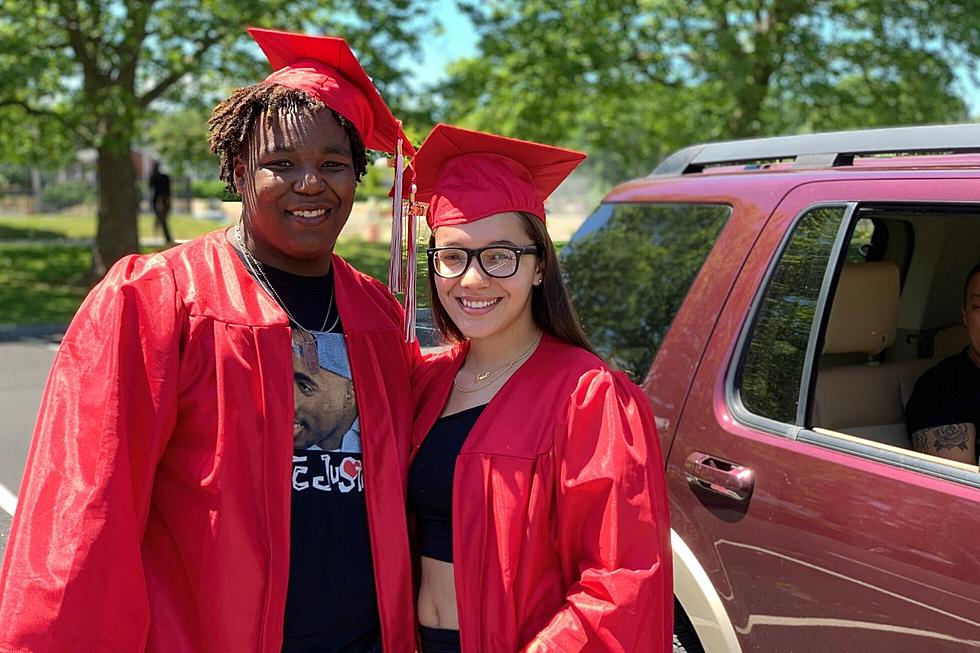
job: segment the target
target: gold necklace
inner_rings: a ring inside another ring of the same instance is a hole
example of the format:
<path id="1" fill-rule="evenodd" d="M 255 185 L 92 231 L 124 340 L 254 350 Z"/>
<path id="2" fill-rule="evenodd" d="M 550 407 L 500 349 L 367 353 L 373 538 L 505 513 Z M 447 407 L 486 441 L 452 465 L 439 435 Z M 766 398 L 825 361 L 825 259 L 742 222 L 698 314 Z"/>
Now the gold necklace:
<path id="1" fill-rule="evenodd" d="M 238 222 L 235 228 L 235 235 L 245 257 L 247 266 L 259 282 L 273 297 L 286 314 L 289 321 L 301 331 L 300 355 L 308 371 L 312 374 L 317 373 L 320 369 L 318 348 L 315 335 L 296 320 L 278 294 L 259 263 L 251 253 L 244 240 L 242 221 Z M 331 285 L 331 294 L 326 315 L 319 332 L 332 332 L 339 321 L 339 311 L 330 329 L 326 331 L 326 324 L 333 306 L 335 290 Z"/>
<path id="2" fill-rule="evenodd" d="M 525 359 L 533 352 L 540 342 L 543 332 L 541 332 L 531 346 L 518 357 L 507 364 L 494 370 L 478 373 L 473 375 L 475 382 L 479 382 L 490 378 L 487 382 L 472 389 L 465 389 L 460 386 L 454 375 L 453 382 L 454 388 L 461 393 L 473 393 L 488 387 L 504 376 L 504 374 L 519 362 Z M 499 372 L 499 375 L 495 378 L 492 377 Z"/>

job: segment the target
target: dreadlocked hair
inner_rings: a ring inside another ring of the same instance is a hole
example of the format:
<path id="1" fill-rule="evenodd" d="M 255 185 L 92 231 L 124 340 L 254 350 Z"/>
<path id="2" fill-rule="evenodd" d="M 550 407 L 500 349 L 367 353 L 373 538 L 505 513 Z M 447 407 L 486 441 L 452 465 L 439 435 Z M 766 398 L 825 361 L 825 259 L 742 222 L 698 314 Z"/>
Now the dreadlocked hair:
<path id="1" fill-rule="evenodd" d="M 235 158 L 240 156 L 254 126 L 262 113 L 272 114 L 302 111 L 313 113 L 325 107 L 320 100 L 299 90 L 272 83 L 258 83 L 237 89 L 233 94 L 215 107 L 209 120 L 209 144 L 211 152 L 219 157 L 219 178 L 226 183 L 226 189 L 233 194 L 238 192 L 234 184 L 233 171 Z M 346 132 L 350 141 L 355 177 L 358 183 L 367 170 L 367 158 L 365 148 L 357 131 L 351 122 L 332 109 L 331 113 Z"/>

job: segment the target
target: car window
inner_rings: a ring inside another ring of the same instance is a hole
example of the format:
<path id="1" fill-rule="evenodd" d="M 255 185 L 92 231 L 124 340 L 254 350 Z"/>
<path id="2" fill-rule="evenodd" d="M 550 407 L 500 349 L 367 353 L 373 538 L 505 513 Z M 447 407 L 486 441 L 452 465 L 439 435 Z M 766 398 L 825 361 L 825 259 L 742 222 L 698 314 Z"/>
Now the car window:
<path id="1" fill-rule="evenodd" d="M 856 260 L 847 256 L 827 301 L 830 311 L 823 327 L 822 348 L 813 366 L 815 374 L 810 419 L 806 425 L 900 449 L 912 448 L 907 422 L 908 407 L 924 372 L 938 363 L 937 357 L 960 351 L 967 341 L 961 315 L 963 275 L 975 264 L 980 246 L 980 223 L 976 207 L 949 205 L 883 205 L 858 206 L 855 215 L 864 217 L 856 222 L 846 251 L 852 252 L 863 237 L 859 228 L 869 215 L 875 225 L 889 225 L 892 233 L 900 237 L 902 247 L 889 247 L 883 260 Z M 944 394 L 953 405 L 970 391 L 966 385 L 960 391 Z M 903 255 L 911 251 L 911 264 Z M 921 396 L 915 406 L 924 406 Z"/>
<path id="2" fill-rule="evenodd" d="M 948 355 L 962 350 L 968 340 L 959 318 L 964 274 L 975 264 L 980 250 L 980 211 L 976 205 L 870 204 L 811 208 L 801 215 L 786 241 L 757 302 L 732 379 L 738 409 L 764 419 L 756 423 L 790 434 L 796 439 L 979 486 L 974 465 L 922 454 L 907 456 L 912 447 L 906 421 L 906 410 L 922 373 L 938 364 L 937 346 Z"/>
<path id="3" fill-rule="evenodd" d="M 796 423 L 807 350 L 821 288 L 836 237 L 846 210 L 844 206 L 814 208 L 801 216 L 770 280 L 758 309 L 756 319 L 749 337 L 737 385 L 743 406 L 751 412 L 776 421 L 792 424 Z"/>
<path id="4" fill-rule="evenodd" d="M 686 294 L 731 212 L 731 207 L 719 205 L 666 204 L 604 204 L 597 209 L 562 252 L 562 263 L 573 301 L 583 324 L 600 353 L 617 366 L 639 379 L 646 373 Z"/>
<path id="5" fill-rule="evenodd" d="M 875 238 L 877 224 L 869 218 L 862 218 L 857 221 L 847 250 L 846 261 L 855 263 L 864 262 L 871 260 L 880 260 L 880 256 L 873 248 L 873 243 L 881 238 Z"/>

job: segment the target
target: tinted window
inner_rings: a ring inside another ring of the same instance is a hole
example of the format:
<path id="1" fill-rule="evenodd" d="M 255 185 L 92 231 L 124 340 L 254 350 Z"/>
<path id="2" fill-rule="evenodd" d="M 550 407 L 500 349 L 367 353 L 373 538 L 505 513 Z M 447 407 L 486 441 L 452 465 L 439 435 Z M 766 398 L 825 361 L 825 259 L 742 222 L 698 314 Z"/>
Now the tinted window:
<path id="1" fill-rule="evenodd" d="M 872 244 L 876 239 L 877 234 L 876 229 L 877 225 L 869 218 L 861 218 L 856 223 L 848 247 L 846 257 L 846 261 L 850 263 L 861 263 L 876 260 L 880 260 L 880 257 L 874 257 L 870 256 L 874 253 Z"/>
<path id="2" fill-rule="evenodd" d="M 846 207 L 825 207 L 812 210 L 801 218 L 771 278 L 759 308 L 743 361 L 739 386 L 742 403 L 750 412 L 782 422 L 796 423 L 805 358 L 819 294 L 833 246 Z"/>
<path id="3" fill-rule="evenodd" d="M 563 266 L 575 306 L 597 349 L 614 364 L 639 378 L 645 375 L 681 303 L 731 211 L 730 207 L 717 205 L 607 204 L 601 206 L 582 227 L 562 253 Z"/>

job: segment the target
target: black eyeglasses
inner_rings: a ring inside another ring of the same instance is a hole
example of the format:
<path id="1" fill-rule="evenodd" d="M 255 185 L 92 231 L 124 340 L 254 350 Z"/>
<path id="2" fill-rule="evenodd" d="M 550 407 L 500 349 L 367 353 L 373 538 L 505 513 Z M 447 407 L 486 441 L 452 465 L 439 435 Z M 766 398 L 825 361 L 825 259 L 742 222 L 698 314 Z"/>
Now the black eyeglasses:
<path id="1" fill-rule="evenodd" d="M 494 278 L 507 278 L 516 274 L 521 256 L 528 254 L 537 254 L 538 246 L 533 244 L 525 246 L 513 246 L 497 245 L 474 249 L 455 247 L 439 247 L 427 249 L 429 265 L 435 274 L 444 278 L 454 278 L 463 275 L 468 268 L 473 258 L 476 257 L 483 272 Z"/>

